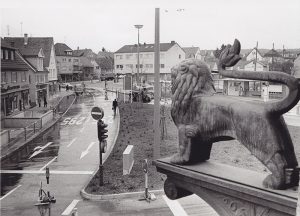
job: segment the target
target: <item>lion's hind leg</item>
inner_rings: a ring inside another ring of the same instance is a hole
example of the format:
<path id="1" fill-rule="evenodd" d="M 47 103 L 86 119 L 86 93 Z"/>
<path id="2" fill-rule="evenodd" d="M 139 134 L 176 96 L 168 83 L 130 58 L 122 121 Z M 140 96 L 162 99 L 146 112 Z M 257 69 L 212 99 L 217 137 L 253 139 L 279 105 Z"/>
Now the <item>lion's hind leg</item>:
<path id="1" fill-rule="evenodd" d="M 197 126 L 191 125 L 179 125 L 178 128 L 179 148 L 179 153 L 175 154 L 171 159 L 171 163 L 178 164 L 185 164 L 190 162 L 191 151 L 191 147 L 192 143 L 191 144 L 191 139 L 196 136 L 197 132 Z"/>
<path id="2" fill-rule="evenodd" d="M 285 168 L 287 167 L 287 163 L 284 157 L 284 155 L 278 152 L 274 154 L 270 161 L 269 161 L 265 164 L 272 174 L 269 175 L 264 179 L 263 184 L 265 187 L 273 189 L 285 189 L 286 186 L 285 181 Z"/>

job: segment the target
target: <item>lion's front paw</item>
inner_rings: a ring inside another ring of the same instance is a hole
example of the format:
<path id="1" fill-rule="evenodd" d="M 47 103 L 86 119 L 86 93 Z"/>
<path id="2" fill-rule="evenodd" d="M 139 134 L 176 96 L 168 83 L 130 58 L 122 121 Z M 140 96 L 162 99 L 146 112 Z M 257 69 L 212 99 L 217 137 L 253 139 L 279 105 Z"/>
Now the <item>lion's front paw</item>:
<path id="1" fill-rule="evenodd" d="M 172 156 L 170 160 L 171 163 L 180 165 L 188 163 L 188 160 L 184 158 L 178 154 L 176 154 Z"/>
<path id="2" fill-rule="evenodd" d="M 277 177 L 272 174 L 269 175 L 264 179 L 263 184 L 264 187 L 272 189 L 285 189 L 286 185 L 285 185 L 284 181 L 280 180 L 281 179 Z"/>

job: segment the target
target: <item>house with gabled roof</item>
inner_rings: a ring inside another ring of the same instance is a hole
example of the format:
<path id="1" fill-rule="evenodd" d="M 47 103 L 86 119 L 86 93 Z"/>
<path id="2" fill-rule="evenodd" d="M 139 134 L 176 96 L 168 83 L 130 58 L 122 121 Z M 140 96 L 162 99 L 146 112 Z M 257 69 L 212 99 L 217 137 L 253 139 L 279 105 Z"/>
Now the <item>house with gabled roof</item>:
<path id="1" fill-rule="evenodd" d="M 95 60 L 97 55 L 90 49 L 79 49 L 79 47 L 78 46 L 77 50 L 73 50 L 73 56 L 78 58 L 79 60 L 82 72 L 82 78 L 85 80 L 89 80 L 96 77 L 99 78 L 100 76 L 101 70 L 99 66 Z"/>
<path id="2" fill-rule="evenodd" d="M 197 59 L 201 59 L 201 55 L 200 48 L 198 47 L 183 47 L 183 51 L 184 50 L 186 55 L 185 56 L 186 59 L 191 58 Z"/>
<path id="3" fill-rule="evenodd" d="M 73 51 L 70 47 L 63 43 L 57 43 L 54 45 L 55 49 L 56 59 L 58 72 L 59 80 L 63 82 L 67 82 L 76 81 L 82 80 L 82 73 L 81 64 L 79 60 L 79 57 L 73 55 Z"/>
<path id="4" fill-rule="evenodd" d="M 5 37 L 4 40 L 8 43 L 14 48 L 17 49 L 34 70 L 35 74 L 34 75 L 34 81 L 36 89 L 35 96 L 36 99 L 40 98 L 42 101 L 46 96 L 46 100 L 49 97 L 49 70 L 51 69 L 52 74 L 50 77 L 54 78 L 52 73 L 57 74 L 56 64 L 55 59 L 51 59 L 53 55 L 51 45 L 54 38 L 42 38 L 28 37 L 26 33 L 24 37 Z M 56 91 L 56 84 L 57 80 L 53 80 L 50 82 L 51 94 Z"/>
<path id="5" fill-rule="evenodd" d="M 17 49 L 13 47 L 8 43 L 1 38 L 1 95 L 0 93 L 1 101 L 1 119 L 6 116 L 15 114 L 22 110 L 30 107 L 32 105 L 30 103 L 35 101 L 35 88 L 33 70 L 35 70 L 23 57 Z"/>
<path id="6" fill-rule="evenodd" d="M 56 93 L 57 89 L 57 69 L 55 57 L 54 42 L 53 37 L 30 37 L 26 34 L 24 34 L 24 37 L 5 37 L 4 39 L 11 44 L 20 51 L 20 52 L 25 58 L 27 60 L 35 67 L 36 67 L 37 71 L 43 71 L 47 72 L 47 86 L 47 96 L 48 94 L 52 95 Z"/>
<path id="7" fill-rule="evenodd" d="M 261 61 L 263 60 L 263 56 L 261 52 L 255 47 L 256 48 L 254 48 L 247 54 L 245 54 L 245 59 L 246 61 L 250 61 L 254 60 Z"/>
<path id="8" fill-rule="evenodd" d="M 179 44 L 174 41 L 169 42 L 171 43 L 160 43 L 160 78 L 170 80 L 171 78 L 171 68 L 177 64 L 181 61 L 185 59 L 185 53 L 183 49 Z M 114 53 L 114 63 L 115 73 L 121 73 L 125 74 L 126 73 L 136 74 L 138 66 L 137 61 L 137 45 L 125 45 Z M 150 81 L 150 82 L 154 81 L 154 44 L 147 44 L 145 43 L 140 45 L 139 50 L 139 57 L 140 61 L 139 70 L 140 74 L 139 75 L 141 80 Z"/>

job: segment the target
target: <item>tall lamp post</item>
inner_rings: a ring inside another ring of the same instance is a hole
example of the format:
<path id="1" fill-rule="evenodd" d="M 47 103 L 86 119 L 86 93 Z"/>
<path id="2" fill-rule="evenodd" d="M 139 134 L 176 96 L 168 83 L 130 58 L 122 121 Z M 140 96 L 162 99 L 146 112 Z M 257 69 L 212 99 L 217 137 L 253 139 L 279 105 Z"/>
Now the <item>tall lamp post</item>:
<path id="1" fill-rule="evenodd" d="M 140 85 L 139 74 L 140 63 L 139 48 L 139 43 L 140 45 L 139 40 L 139 29 L 140 29 L 144 26 L 142 25 L 134 25 L 134 27 L 138 29 L 138 37 L 137 52 L 137 72 L 136 81 L 138 86 Z"/>

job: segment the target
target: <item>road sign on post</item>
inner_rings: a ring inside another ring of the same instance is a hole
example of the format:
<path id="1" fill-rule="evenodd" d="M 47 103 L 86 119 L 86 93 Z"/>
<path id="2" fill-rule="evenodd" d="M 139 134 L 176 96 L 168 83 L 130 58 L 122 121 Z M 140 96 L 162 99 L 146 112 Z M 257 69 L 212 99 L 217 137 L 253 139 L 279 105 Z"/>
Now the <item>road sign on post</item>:
<path id="1" fill-rule="evenodd" d="M 102 153 L 105 153 L 107 146 L 106 142 L 107 134 L 105 134 L 109 131 L 106 128 L 108 125 L 103 122 L 102 119 L 104 116 L 104 111 L 102 108 L 98 107 L 93 107 L 91 111 L 91 116 L 92 114 L 93 119 L 98 120 L 97 125 L 97 132 L 99 143 L 99 158 L 100 156 L 99 172 L 100 176 L 99 181 L 99 185 L 102 186 L 103 186 L 103 170 L 102 157 Z"/>
<path id="2" fill-rule="evenodd" d="M 96 106 L 92 108 L 91 113 L 93 119 L 98 120 L 102 119 L 104 116 L 104 110 L 101 108 Z"/>

